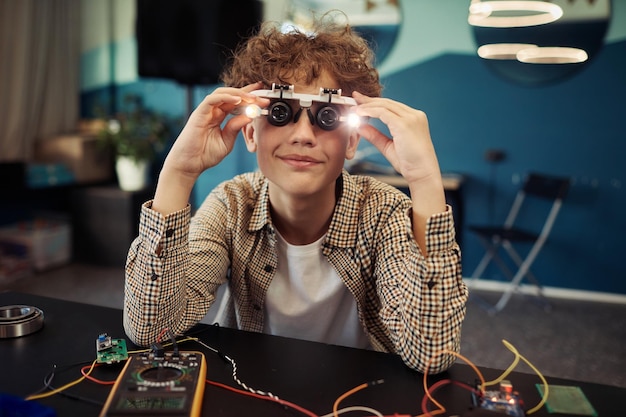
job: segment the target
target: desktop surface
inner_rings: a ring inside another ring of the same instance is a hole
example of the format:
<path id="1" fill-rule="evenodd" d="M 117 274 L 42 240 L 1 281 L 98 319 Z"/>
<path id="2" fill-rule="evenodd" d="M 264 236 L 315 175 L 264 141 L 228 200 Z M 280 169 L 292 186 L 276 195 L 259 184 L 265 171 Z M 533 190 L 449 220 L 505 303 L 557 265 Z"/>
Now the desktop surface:
<path id="1" fill-rule="evenodd" d="M 421 402 L 424 396 L 423 375 L 406 367 L 397 355 L 330 345 L 200 324 L 187 333 L 213 348 L 209 349 L 193 340 L 177 344 L 180 350 L 201 351 L 206 356 L 208 381 L 242 389 L 233 379 L 233 367 L 224 354 L 236 362 L 238 378 L 252 389 L 270 393 L 321 416 L 332 412 L 335 401 L 343 394 L 365 382 L 385 381 L 360 390 L 342 400 L 339 408 L 355 405 L 367 407 L 380 411 L 384 416 L 422 414 Z M 13 292 L 0 293 L 0 306 L 21 304 L 37 307 L 44 312 L 44 326 L 38 332 L 18 338 L 0 339 L 0 358 L 1 364 L 0 393 L 24 397 L 41 390 L 45 377 L 56 367 L 52 386 L 59 387 L 80 377 L 80 368 L 93 362 L 96 356 L 95 339 L 104 332 L 114 338 L 124 339 L 121 310 Z M 270 415 L 278 417 L 305 414 L 290 407 L 233 392 L 207 382 L 202 403 L 202 416 Z M 59 394 L 36 401 L 56 410 L 58 416 L 98 416 L 112 387 L 85 380 Z M 614 416 L 626 392 L 623 388 L 551 378 L 549 383 L 580 386 L 600 416 Z M 453 385 L 446 385 L 434 393 L 435 398 L 446 407 L 448 416 L 466 412 L 471 407 L 471 396 L 468 391 Z M 541 382 L 537 375 L 514 372 L 508 377 L 529 408 L 541 401 L 535 385 Z M 429 376 L 429 386 L 447 378 L 473 385 L 478 377 L 470 366 L 458 363 L 442 374 Z M 101 380 L 114 381 L 121 371 L 123 363 L 96 367 L 92 375 Z M 487 380 L 499 377 L 501 370 L 479 368 Z M 533 415 L 550 416 L 544 407 Z M 129 351 L 138 348 L 126 339 Z M 66 394 L 80 398 L 67 398 Z"/>

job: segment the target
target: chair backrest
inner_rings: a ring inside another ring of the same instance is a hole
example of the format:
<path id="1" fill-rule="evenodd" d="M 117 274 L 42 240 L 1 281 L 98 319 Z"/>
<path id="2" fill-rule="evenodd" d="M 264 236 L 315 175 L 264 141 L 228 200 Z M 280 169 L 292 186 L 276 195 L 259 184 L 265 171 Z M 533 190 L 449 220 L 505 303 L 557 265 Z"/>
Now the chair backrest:
<path id="1" fill-rule="evenodd" d="M 562 204 L 563 199 L 569 190 L 570 182 L 570 178 L 546 175 L 534 172 L 530 172 L 527 176 L 522 187 L 518 192 L 505 222 L 505 227 L 508 228 L 512 227 L 516 219 L 520 209 L 527 195 L 553 201 L 552 207 L 542 230 L 542 234 L 548 234 Z"/>
<path id="2" fill-rule="evenodd" d="M 557 199 L 563 199 L 567 193 L 569 188 L 570 182 L 570 178 L 550 176 L 532 172 L 528 174 L 522 190 L 527 194 L 552 200 Z"/>

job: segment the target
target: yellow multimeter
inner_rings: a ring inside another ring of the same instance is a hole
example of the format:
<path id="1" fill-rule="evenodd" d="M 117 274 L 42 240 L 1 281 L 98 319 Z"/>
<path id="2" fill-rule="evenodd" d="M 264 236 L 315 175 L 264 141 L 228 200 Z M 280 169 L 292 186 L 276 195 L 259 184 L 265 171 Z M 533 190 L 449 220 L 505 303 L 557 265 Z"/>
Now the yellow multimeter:
<path id="1" fill-rule="evenodd" d="M 131 355 L 113 387 L 101 412 L 100 417 L 160 416 L 167 417 L 200 417 L 206 377 L 206 362 L 203 353 L 194 351 L 168 352 L 157 353 L 149 352 Z"/>

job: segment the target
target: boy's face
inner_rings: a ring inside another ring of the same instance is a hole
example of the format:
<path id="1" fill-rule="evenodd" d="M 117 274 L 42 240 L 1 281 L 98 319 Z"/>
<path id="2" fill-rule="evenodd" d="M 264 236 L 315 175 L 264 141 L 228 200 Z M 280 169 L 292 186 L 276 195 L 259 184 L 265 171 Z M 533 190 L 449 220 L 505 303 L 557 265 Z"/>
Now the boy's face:
<path id="1" fill-rule="evenodd" d="M 257 153 L 257 160 L 260 169 L 280 193 L 285 193 L 295 197 L 317 197 L 334 196 L 336 179 L 340 175 L 345 159 L 353 159 L 360 139 L 354 128 L 343 122 L 336 129 L 328 131 L 321 128 L 316 124 L 311 124 L 305 108 L 297 122 L 291 121 L 283 126 L 275 126 L 269 123 L 266 117 L 258 117 L 245 127 L 243 131 L 248 150 Z M 331 77 L 324 74 L 311 85 L 304 85 L 294 82 L 295 93 L 318 94 L 320 87 L 329 88 L 340 88 Z M 289 101 L 294 113 L 299 110 L 298 100 Z M 313 102 L 311 110 L 314 115 L 321 103 Z M 348 113 L 348 106 L 340 106 L 342 111 Z"/>

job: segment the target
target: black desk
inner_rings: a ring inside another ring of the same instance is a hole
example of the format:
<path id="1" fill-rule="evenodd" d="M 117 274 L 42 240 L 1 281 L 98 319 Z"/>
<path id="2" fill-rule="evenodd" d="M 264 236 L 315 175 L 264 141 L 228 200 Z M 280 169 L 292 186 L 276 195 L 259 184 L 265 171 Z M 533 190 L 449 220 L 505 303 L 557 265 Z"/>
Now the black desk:
<path id="1" fill-rule="evenodd" d="M 239 377 L 252 388 L 267 391 L 321 415 L 331 412 L 335 400 L 346 391 L 368 381 L 384 379 L 386 383 L 364 389 L 345 399 L 339 406 L 358 405 L 372 407 L 386 415 L 401 414 L 421 415 L 422 375 L 408 369 L 396 355 L 333 346 L 203 325 L 193 328 L 195 336 L 237 361 Z M 106 332 L 114 338 L 123 338 L 120 310 L 10 292 L 0 293 L 0 305 L 27 304 L 43 309 L 46 323 L 39 332 L 20 338 L 0 340 L 0 392 L 25 397 L 41 388 L 43 379 L 55 363 L 59 366 L 85 361 L 91 363 L 95 358 L 95 340 L 100 333 Z M 297 416 L 302 414 L 274 403 L 242 396 L 207 384 L 203 404 L 204 416 Z M 601 417 L 616 416 L 626 392 L 623 388 L 549 378 L 549 383 L 581 386 Z M 57 410 L 58 416 L 98 416 L 101 407 L 97 405 L 56 395 L 38 401 Z M 207 379 L 234 386 L 231 366 L 222 359 L 193 341 L 179 345 L 181 350 L 200 350 L 205 352 L 208 366 Z M 470 403 L 469 392 L 448 384 L 435 393 L 435 397 L 448 408 L 449 416 L 465 411 Z M 540 382 L 538 376 L 514 372 L 508 377 L 530 407 L 540 402 L 534 384 Z M 66 392 L 104 402 L 111 387 L 83 381 Z M 433 381 L 448 378 L 472 383 L 476 376 L 469 366 L 456 364 L 448 372 L 432 377 Z M 94 377 L 113 380 L 122 367 L 118 365 L 96 368 Z M 79 377 L 79 366 L 57 375 L 53 385 L 58 387 Z M 501 370 L 481 369 L 488 381 L 500 375 Z M 547 410 L 541 409 L 534 416 L 548 416 Z"/>

